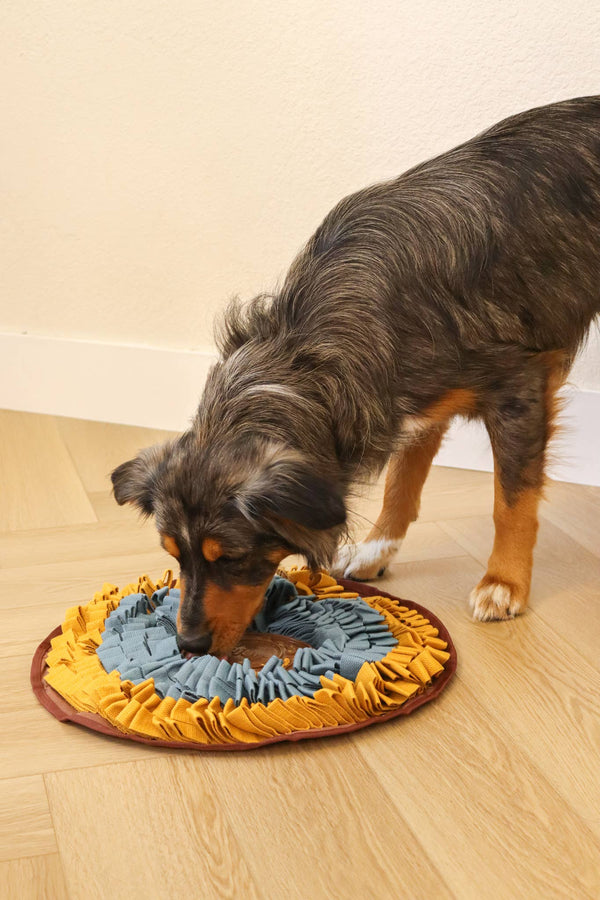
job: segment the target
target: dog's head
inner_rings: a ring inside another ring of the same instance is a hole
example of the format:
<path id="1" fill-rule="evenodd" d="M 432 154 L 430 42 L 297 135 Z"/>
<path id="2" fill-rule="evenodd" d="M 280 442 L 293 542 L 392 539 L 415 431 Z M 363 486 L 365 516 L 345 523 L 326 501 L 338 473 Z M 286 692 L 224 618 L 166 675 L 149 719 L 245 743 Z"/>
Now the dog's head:
<path id="1" fill-rule="evenodd" d="M 280 445 L 250 439 L 234 446 L 225 443 L 207 448 L 193 430 L 177 440 L 142 451 L 137 457 L 119 466 L 111 473 L 115 498 L 119 504 L 131 503 L 145 515 L 154 515 L 163 546 L 180 564 L 182 598 L 177 622 L 180 648 L 192 652 L 228 655 L 262 606 L 265 591 L 283 557 L 293 553 L 304 554 L 312 567 L 330 561 L 347 516 L 340 487 L 317 472 L 314 465 L 300 453 Z"/>

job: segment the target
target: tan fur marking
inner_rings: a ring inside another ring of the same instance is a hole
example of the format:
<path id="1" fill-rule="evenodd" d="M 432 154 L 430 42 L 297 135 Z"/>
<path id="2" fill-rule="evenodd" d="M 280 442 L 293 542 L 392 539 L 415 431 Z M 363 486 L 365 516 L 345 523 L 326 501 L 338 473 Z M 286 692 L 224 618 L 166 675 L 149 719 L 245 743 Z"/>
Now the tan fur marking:
<path id="1" fill-rule="evenodd" d="M 468 413 L 474 411 L 476 407 L 476 395 L 474 391 L 460 388 L 450 391 L 428 407 L 418 413 L 418 418 L 425 418 L 433 422 L 440 423 L 446 422 L 450 418 L 456 415 Z"/>
<path id="2" fill-rule="evenodd" d="M 419 436 L 414 442 L 401 448 L 391 457 L 386 477 L 384 498 L 382 509 L 376 523 L 366 539 L 368 541 L 376 541 L 382 539 L 400 540 L 404 537 L 409 526 L 418 516 L 421 492 L 433 459 L 441 443 L 446 428 L 445 424 Z"/>
<path id="3" fill-rule="evenodd" d="M 274 565 L 278 566 L 285 557 L 289 555 L 289 551 L 283 548 L 278 548 L 268 553 L 267 557 Z"/>
<path id="4" fill-rule="evenodd" d="M 523 608 L 526 604 L 529 594 L 533 561 L 533 552 L 536 540 L 538 527 L 537 511 L 542 488 L 533 488 L 522 491 L 513 505 L 508 505 L 499 479 L 496 473 L 494 481 L 495 494 L 494 505 L 495 538 L 492 552 L 482 584 L 503 583 L 513 588 L 513 596 L 521 602 Z"/>
<path id="5" fill-rule="evenodd" d="M 204 539 L 202 543 L 202 552 L 205 559 L 210 562 L 213 562 L 220 558 L 223 554 L 223 549 L 222 545 L 218 540 L 209 537 Z"/>
<path id="6" fill-rule="evenodd" d="M 207 585 L 204 596 L 204 608 L 206 623 L 212 634 L 212 642 L 209 652 L 216 655 L 226 655 L 230 653 L 263 604 L 265 592 L 272 578 L 271 574 L 262 585 L 256 586 L 247 586 L 239 585 L 225 591 L 213 583 Z"/>
<path id="7" fill-rule="evenodd" d="M 178 546 L 174 538 L 170 536 L 162 534 L 161 537 L 161 541 L 163 548 L 175 558 L 179 559 L 180 555 L 180 551 Z"/>

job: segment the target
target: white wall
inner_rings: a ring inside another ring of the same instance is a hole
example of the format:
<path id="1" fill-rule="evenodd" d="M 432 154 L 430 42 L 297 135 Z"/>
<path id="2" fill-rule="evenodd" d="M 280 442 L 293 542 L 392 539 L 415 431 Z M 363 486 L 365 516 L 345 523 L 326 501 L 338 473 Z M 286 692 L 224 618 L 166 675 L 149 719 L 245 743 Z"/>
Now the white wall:
<path id="1" fill-rule="evenodd" d="M 393 176 L 412 164 L 445 149 L 514 111 L 571 96 L 600 92 L 600 7 L 596 0 L 505 2 L 365 0 L 280 0 L 165 3 L 161 0 L 5 0 L 0 4 L 1 148 L 0 166 L 3 261 L 0 270 L 0 331 L 186 349 L 210 347 L 212 318 L 231 294 L 248 295 L 272 287 L 300 246 L 337 199 L 364 184 Z M 600 345 L 597 340 L 576 371 L 581 386 L 600 390 Z"/>

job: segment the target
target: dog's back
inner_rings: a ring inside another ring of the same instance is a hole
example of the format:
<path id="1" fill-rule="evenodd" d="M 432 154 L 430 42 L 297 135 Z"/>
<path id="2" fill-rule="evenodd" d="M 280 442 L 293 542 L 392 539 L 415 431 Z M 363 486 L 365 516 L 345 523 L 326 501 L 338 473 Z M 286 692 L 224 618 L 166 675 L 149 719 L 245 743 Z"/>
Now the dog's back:
<path id="1" fill-rule="evenodd" d="M 574 352 L 595 313 L 600 310 L 600 97 L 588 97 L 543 107 L 509 118 L 464 144 L 409 171 L 396 180 L 365 189 L 343 200 L 327 217 L 292 270 L 285 293 L 296 305 L 302 319 L 306 313 L 297 297 L 323 305 L 344 293 L 344 304 L 352 306 L 354 297 L 376 294 L 380 311 L 404 346 L 407 333 L 427 327 L 439 350 L 446 341 L 459 342 L 472 349 L 498 341 L 544 351 L 566 346 Z M 308 273 L 311 291 L 300 290 Z"/>
<path id="2" fill-rule="evenodd" d="M 462 265 L 455 266 L 445 257 L 457 280 L 450 284 L 453 296 L 463 296 L 468 307 L 499 341 L 515 341 L 532 349 L 549 350 L 565 344 L 575 348 L 583 336 L 592 317 L 600 308 L 600 97 L 592 97 L 540 108 L 508 119 L 468 143 L 425 167 L 425 182 L 434 195 L 429 202 L 439 207 L 440 189 L 453 209 L 444 242 L 467 220 L 472 240 L 463 247 Z M 436 188 L 436 180 L 444 182 L 444 188 Z"/>

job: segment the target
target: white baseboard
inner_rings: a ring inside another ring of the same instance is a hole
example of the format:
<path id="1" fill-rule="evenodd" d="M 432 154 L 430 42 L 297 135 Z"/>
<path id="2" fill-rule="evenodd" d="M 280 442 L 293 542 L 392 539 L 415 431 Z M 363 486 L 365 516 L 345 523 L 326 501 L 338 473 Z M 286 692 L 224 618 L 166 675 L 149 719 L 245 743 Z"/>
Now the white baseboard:
<path id="1" fill-rule="evenodd" d="M 0 333 L 0 408 L 18 410 L 179 431 L 186 428 L 195 411 L 208 370 L 216 358 L 209 350 L 196 352 Z M 561 419 L 563 427 L 551 453 L 556 460 L 549 471 L 552 478 L 576 483 L 600 485 L 600 392 L 571 389 L 567 393 L 567 403 Z M 435 461 L 438 465 L 492 471 L 492 457 L 485 429 L 477 423 L 455 422 Z"/>
<path id="2" fill-rule="evenodd" d="M 186 428 L 196 409 L 207 373 L 217 356 L 209 352 L 198 352 L 11 334 L 0 334 L 0 408 L 19 410 L 178 431 Z"/>

